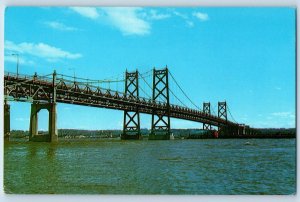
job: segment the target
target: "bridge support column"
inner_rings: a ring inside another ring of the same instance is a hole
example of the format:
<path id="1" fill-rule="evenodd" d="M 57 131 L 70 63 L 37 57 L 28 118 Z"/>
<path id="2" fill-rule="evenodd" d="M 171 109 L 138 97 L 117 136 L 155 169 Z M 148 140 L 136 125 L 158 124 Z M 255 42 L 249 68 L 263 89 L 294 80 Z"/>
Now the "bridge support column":
<path id="1" fill-rule="evenodd" d="M 227 123 L 227 108 L 226 101 L 223 102 L 218 102 L 218 118 L 222 118 L 226 120 Z M 221 133 L 221 136 L 227 135 L 229 131 L 227 126 L 222 126 L 222 128 L 219 124 L 218 127 L 218 131 L 220 135 Z"/>
<path id="2" fill-rule="evenodd" d="M 10 133 L 10 106 L 5 99 L 4 106 L 4 139 L 7 140 L 9 139 Z"/>
<path id="3" fill-rule="evenodd" d="M 250 128 L 247 124 L 245 127 L 245 135 L 250 135 Z"/>
<path id="4" fill-rule="evenodd" d="M 241 124 L 240 126 L 239 124 L 238 131 L 238 135 L 241 136 L 245 135 L 245 125 Z"/>
<path id="5" fill-rule="evenodd" d="M 121 136 L 121 139 L 125 140 L 132 139 L 137 140 L 142 138 L 140 131 L 140 119 L 139 112 L 137 107 L 135 107 L 135 111 L 124 110 L 124 115 L 123 132 Z M 126 70 L 125 81 L 125 95 L 131 97 L 138 97 L 139 95 L 138 80 L 138 71 L 137 71 L 133 73 L 128 73 Z"/>
<path id="6" fill-rule="evenodd" d="M 153 88 L 152 97 L 153 101 L 159 101 L 159 99 L 165 103 L 165 105 L 157 105 L 153 107 L 152 116 L 151 133 L 149 136 L 149 140 L 169 140 L 170 138 L 170 111 L 169 96 L 168 75 L 168 69 L 167 67 L 163 70 L 153 70 Z"/>
<path id="7" fill-rule="evenodd" d="M 210 106 L 210 102 L 206 103 L 204 101 L 203 106 L 203 113 L 208 114 L 210 115 L 211 113 Z M 211 130 L 211 125 L 206 123 L 203 123 L 203 130 Z"/>
<path id="8" fill-rule="evenodd" d="M 34 102 L 31 106 L 30 124 L 29 133 L 29 139 L 30 141 L 39 142 L 56 142 L 58 141 L 57 124 L 56 105 L 56 103 L 38 103 Z M 49 113 L 48 131 L 48 135 L 38 135 L 38 112 L 42 109 L 47 109 Z"/>

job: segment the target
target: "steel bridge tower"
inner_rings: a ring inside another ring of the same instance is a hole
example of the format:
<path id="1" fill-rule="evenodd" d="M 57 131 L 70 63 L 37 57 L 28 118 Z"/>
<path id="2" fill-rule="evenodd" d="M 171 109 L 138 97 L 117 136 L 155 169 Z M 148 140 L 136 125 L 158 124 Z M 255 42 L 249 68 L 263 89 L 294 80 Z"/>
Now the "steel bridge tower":
<path id="1" fill-rule="evenodd" d="M 142 137 L 140 131 L 140 116 L 139 111 L 137 106 L 134 106 L 135 110 L 124 110 L 124 115 L 123 132 L 121 136 L 121 139 L 141 139 Z M 139 97 L 139 92 L 138 75 L 138 71 L 137 71 L 130 73 L 126 71 L 125 76 L 125 95 L 130 98 L 133 97 L 131 98 Z"/>
<path id="2" fill-rule="evenodd" d="M 169 95 L 168 74 L 168 69 L 167 67 L 163 70 L 153 70 L 153 83 L 152 100 L 156 102 L 160 102 L 158 101 L 164 102 L 164 107 L 160 108 L 153 108 L 152 115 L 151 133 L 149 136 L 149 140 L 169 140 L 170 138 L 170 110 Z"/>
<path id="3" fill-rule="evenodd" d="M 210 102 L 206 103 L 204 101 L 203 106 L 203 113 L 208 114 L 210 115 L 211 113 L 210 106 Z M 211 130 L 211 124 L 203 123 L 203 130 Z"/>
<path id="4" fill-rule="evenodd" d="M 222 102 L 218 102 L 218 117 L 221 118 L 225 119 L 227 122 L 227 106 L 226 101 Z"/>
<path id="5" fill-rule="evenodd" d="M 227 106 L 226 101 L 223 102 L 218 102 L 218 118 L 222 118 L 226 120 L 227 123 Z M 224 132 L 227 133 L 227 127 L 222 127 L 219 125 L 218 126 L 218 130 L 220 135 L 221 131 L 224 133 Z"/>

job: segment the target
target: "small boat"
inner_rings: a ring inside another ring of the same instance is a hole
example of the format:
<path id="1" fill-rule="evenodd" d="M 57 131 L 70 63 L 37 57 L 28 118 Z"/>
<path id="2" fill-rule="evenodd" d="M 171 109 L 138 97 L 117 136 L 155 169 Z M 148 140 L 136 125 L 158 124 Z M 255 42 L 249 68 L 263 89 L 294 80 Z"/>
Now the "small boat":
<path id="1" fill-rule="evenodd" d="M 251 145 L 251 143 L 247 141 L 247 142 L 244 143 L 244 145 Z"/>

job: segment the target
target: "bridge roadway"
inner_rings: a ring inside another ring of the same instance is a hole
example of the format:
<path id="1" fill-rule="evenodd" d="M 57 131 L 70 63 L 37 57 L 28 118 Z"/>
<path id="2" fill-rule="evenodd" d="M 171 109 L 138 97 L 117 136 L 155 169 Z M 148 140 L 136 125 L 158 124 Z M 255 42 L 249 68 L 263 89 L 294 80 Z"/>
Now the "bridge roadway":
<path id="1" fill-rule="evenodd" d="M 171 104 L 168 108 L 167 104 L 149 99 L 138 97 L 125 95 L 124 93 L 98 87 L 99 86 L 94 86 L 87 82 L 80 82 L 68 80 L 61 77 L 41 76 L 16 75 L 16 74 L 5 72 L 4 79 L 4 95 L 7 100 L 11 100 L 29 102 L 37 101 L 40 102 L 54 102 L 79 105 L 113 109 L 118 110 L 122 110 L 133 111 L 148 114 L 152 114 L 154 110 L 159 115 L 163 115 L 169 109 L 170 117 L 213 125 L 216 126 L 225 126 L 238 127 L 239 124 L 218 117 L 210 114 L 204 113 L 202 111 L 193 109 Z"/>

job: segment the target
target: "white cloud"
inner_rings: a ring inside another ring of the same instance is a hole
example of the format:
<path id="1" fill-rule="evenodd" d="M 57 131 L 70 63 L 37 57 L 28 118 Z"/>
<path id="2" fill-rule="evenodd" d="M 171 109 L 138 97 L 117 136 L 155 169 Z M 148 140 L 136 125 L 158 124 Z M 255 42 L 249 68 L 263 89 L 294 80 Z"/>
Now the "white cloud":
<path id="1" fill-rule="evenodd" d="M 272 115 L 272 116 L 284 118 L 295 118 L 295 114 L 290 112 L 275 112 L 270 114 Z"/>
<path id="2" fill-rule="evenodd" d="M 35 62 L 31 60 L 27 60 L 26 58 L 22 57 L 19 56 L 19 64 L 28 65 L 34 65 L 35 63 Z M 4 60 L 7 62 L 17 63 L 17 60 L 16 56 L 12 55 L 5 54 L 7 55 L 4 56 Z"/>
<path id="3" fill-rule="evenodd" d="M 119 30 L 125 35 L 145 35 L 150 33 L 151 26 L 148 22 L 144 20 L 145 16 L 156 20 L 165 18 L 168 16 L 161 14 L 157 14 L 154 10 L 148 17 L 148 14 L 144 12 L 142 8 L 134 7 L 107 7 L 101 8 L 95 9 L 97 8 L 81 7 L 72 7 L 71 9 L 81 15 L 81 16 L 89 18 L 93 20 L 99 20 L 103 22 L 108 23 Z"/>
<path id="4" fill-rule="evenodd" d="M 169 18 L 172 16 L 169 14 L 161 14 L 163 13 L 158 14 L 156 10 L 150 10 L 149 15 L 149 19 L 156 20 L 160 20 Z"/>
<path id="5" fill-rule="evenodd" d="M 154 9 L 147 10 L 142 8 L 136 7 L 105 7 L 101 8 L 79 7 L 72 7 L 71 10 L 72 10 L 80 15 L 105 24 L 108 24 L 122 32 L 125 35 L 145 35 L 150 34 L 151 30 L 151 26 L 150 22 L 156 20 L 161 20 L 169 18 L 173 16 L 177 16 L 183 19 L 188 27 L 194 27 L 194 22 L 190 19 L 191 15 L 197 18 L 202 21 L 205 21 L 209 19 L 207 13 L 195 12 L 191 14 L 186 14 L 176 11 L 171 12 L 167 13 L 161 13 Z"/>
<path id="6" fill-rule="evenodd" d="M 62 23 L 54 21 L 50 21 L 48 22 L 44 22 L 45 25 L 53 29 L 59 30 L 62 31 L 77 31 L 78 29 L 74 27 L 68 26 Z"/>
<path id="7" fill-rule="evenodd" d="M 192 17 L 189 15 L 185 14 L 175 11 L 173 13 L 174 15 L 179 17 L 183 19 L 186 23 L 187 26 L 191 28 L 192 27 L 194 27 L 194 23 L 190 18 Z M 193 14 L 192 12 L 192 16 L 194 16 L 200 20 L 203 21 L 205 21 L 209 19 L 207 14 L 205 13 L 198 12 L 194 12 Z"/>
<path id="8" fill-rule="evenodd" d="M 191 28 L 192 27 L 194 27 L 194 23 L 191 21 L 186 21 L 187 25 L 187 26 Z"/>
<path id="9" fill-rule="evenodd" d="M 81 57 L 82 57 L 82 55 L 78 53 L 72 53 L 68 52 L 56 47 L 54 47 L 44 43 L 36 43 L 38 44 L 32 43 L 24 42 L 17 44 L 13 43 L 15 42 L 10 41 L 6 40 L 8 41 L 5 41 L 5 49 L 6 51 L 15 52 L 22 54 L 26 54 L 42 58 L 44 58 L 50 61 L 50 60 L 65 59 L 77 59 Z"/>
<path id="10" fill-rule="evenodd" d="M 188 19 L 188 16 L 183 14 L 176 11 L 174 11 L 173 14 L 179 17 L 184 19 Z"/>
<path id="11" fill-rule="evenodd" d="M 116 8 L 102 8 L 106 15 L 107 19 L 111 24 L 113 26 L 120 30 L 124 35 L 145 35 L 150 33 L 151 28 L 150 24 L 139 16 L 138 12 L 142 10 L 141 8 L 128 7 L 120 8 L 114 7 Z"/>
<path id="12" fill-rule="evenodd" d="M 256 128 L 294 128 L 295 126 L 295 120 L 289 120 L 285 121 L 279 120 L 266 120 L 268 121 L 263 121 L 251 124 L 250 125 Z"/>
<path id="13" fill-rule="evenodd" d="M 92 19 L 96 19 L 100 16 L 96 8 L 88 7 L 71 7 L 70 9 L 76 12 L 82 16 L 85 17 Z"/>
<path id="14" fill-rule="evenodd" d="M 199 12 L 195 12 L 194 11 L 193 16 L 197 17 L 200 21 L 207 21 L 209 19 L 208 14 Z"/>

